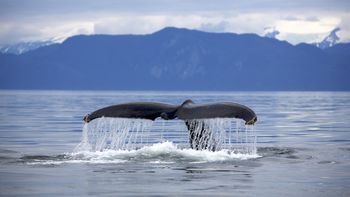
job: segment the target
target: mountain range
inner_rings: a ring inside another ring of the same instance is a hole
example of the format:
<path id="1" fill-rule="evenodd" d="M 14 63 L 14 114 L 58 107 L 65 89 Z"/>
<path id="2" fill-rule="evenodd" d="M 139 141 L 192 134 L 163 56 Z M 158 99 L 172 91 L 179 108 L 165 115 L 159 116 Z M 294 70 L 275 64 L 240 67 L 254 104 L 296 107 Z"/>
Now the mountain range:
<path id="1" fill-rule="evenodd" d="M 292 45 L 285 41 L 280 41 L 273 38 L 261 37 L 255 34 L 211 33 L 187 29 L 168 27 L 152 34 L 142 35 L 81 35 L 70 37 L 62 43 L 48 45 L 18 55 L 0 53 L 0 88 L 5 89 L 71 89 L 94 90 L 252 90 L 350 90 L 350 44 L 336 44 L 331 47 L 322 49 L 312 44 L 304 44 Z"/>

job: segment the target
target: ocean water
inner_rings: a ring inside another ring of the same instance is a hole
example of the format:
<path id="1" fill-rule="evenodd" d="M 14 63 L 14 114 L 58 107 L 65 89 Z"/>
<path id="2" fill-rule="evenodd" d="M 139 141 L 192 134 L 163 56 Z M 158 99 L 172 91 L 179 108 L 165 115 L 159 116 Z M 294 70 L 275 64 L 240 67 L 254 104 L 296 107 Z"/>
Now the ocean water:
<path id="1" fill-rule="evenodd" d="M 350 92 L 155 92 L 109 91 L 0 91 L 0 196 L 170 196 L 313 196 L 350 196 Z M 131 125 L 135 126 L 129 137 L 113 135 L 99 130 L 102 126 L 84 125 L 82 120 L 84 115 L 102 107 L 125 102 L 140 101 L 153 101 L 179 104 L 189 98 L 198 103 L 228 101 L 237 102 L 251 107 L 257 113 L 258 121 L 254 128 L 244 128 L 238 120 L 213 120 L 216 125 L 226 124 L 222 148 L 217 152 L 191 150 L 188 145 L 188 134 L 182 121 L 178 120 L 167 121 L 161 120 L 132 123 L 119 120 L 97 120 L 106 122 L 114 128 Z M 122 138 L 127 139 L 128 143 L 117 141 Z M 84 144 L 86 137 L 90 139 L 88 144 Z"/>

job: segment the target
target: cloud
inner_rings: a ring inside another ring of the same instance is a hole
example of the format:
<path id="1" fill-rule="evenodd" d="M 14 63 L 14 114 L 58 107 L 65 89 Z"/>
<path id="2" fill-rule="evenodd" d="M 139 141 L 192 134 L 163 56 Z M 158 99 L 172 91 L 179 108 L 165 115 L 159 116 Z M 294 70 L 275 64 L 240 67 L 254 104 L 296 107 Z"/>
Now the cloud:
<path id="1" fill-rule="evenodd" d="M 299 17 L 294 15 L 292 16 L 293 15 L 289 15 L 284 18 L 283 19 L 283 20 L 290 21 L 298 21 L 302 20 L 315 22 L 320 20 L 319 19 L 317 16 L 306 16 L 303 18 L 299 16 Z"/>
<path id="2" fill-rule="evenodd" d="M 280 31 L 285 33 L 302 34 L 310 34 L 325 33 L 330 31 L 335 27 L 339 25 L 341 20 L 339 18 L 335 17 L 324 17 L 318 21 L 300 20 L 296 20 L 292 21 L 288 20 L 277 20 L 275 24 L 276 28 Z"/>
<path id="3" fill-rule="evenodd" d="M 227 31 L 227 27 L 229 24 L 229 22 L 225 21 L 221 21 L 217 23 L 204 23 L 200 25 L 199 30 L 201 30 L 209 32 L 223 32 Z"/>
<path id="4" fill-rule="evenodd" d="M 188 28 L 197 28 L 206 20 L 202 17 L 195 15 L 188 15 L 184 16 L 180 15 L 142 15 L 140 16 L 136 15 L 131 17 L 122 15 L 120 16 L 113 16 L 102 18 L 94 23 L 94 32 L 97 34 L 145 34 L 152 33 L 160 29 L 168 26 L 172 26 Z"/>
<path id="5" fill-rule="evenodd" d="M 34 23 L 24 23 L 16 24 L 18 23 L 12 24 L 13 23 L 0 24 L 0 44 L 10 44 L 20 42 L 32 41 L 41 40 L 48 40 L 53 39 L 62 41 L 66 38 L 73 35 L 82 34 L 93 34 L 93 23 L 86 22 L 80 21 L 75 21 L 67 23 L 63 22 L 58 22 L 53 25 L 52 23 L 45 23 L 40 22 Z"/>
<path id="6" fill-rule="evenodd" d="M 300 20 L 300 19 L 294 16 L 288 16 L 284 18 L 284 20 L 289 21 L 296 21 Z"/>
<path id="7" fill-rule="evenodd" d="M 264 36 L 269 38 L 273 38 L 277 39 L 277 36 L 281 33 L 274 27 L 265 27 L 264 30 Z"/>
<path id="8" fill-rule="evenodd" d="M 37 36 L 38 31 L 37 31 L 36 27 L 29 25 L 19 25 L 5 24 L 1 24 L 0 33 L 0 43 L 7 44 L 14 43 L 14 42 L 30 40 L 32 38 L 38 37 Z"/>
<path id="9" fill-rule="evenodd" d="M 349 15 L 350 1 L 332 0 L 297 0 L 293 1 L 285 0 L 252 0 L 248 1 L 240 0 L 201 0 L 199 4 L 197 0 L 120 0 L 116 1 L 110 0 L 27 0 L 0 0 L 0 44 L 32 40 L 41 40 L 56 37 L 66 37 L 77 34 L 144 34 L 151 33 L 167 26 L 172 26 L 199 29 L 206 31 L 216 32 L 254 33 L 264 35 L 264 26 L 274 26 L 280 33 L 277 38 L 287 40 L 293 43 L 304 42 L 310 42 L 324 35 L 338 25 L 342 30 L 338 33 L 342 40 L 350 39 Z"/>
<path id="10" fill-rule="evenodd" d="M 305 18 L 306 21 L 317 22 L 321 20 L 317 17 L 315 16 L 308 16 Z"/>

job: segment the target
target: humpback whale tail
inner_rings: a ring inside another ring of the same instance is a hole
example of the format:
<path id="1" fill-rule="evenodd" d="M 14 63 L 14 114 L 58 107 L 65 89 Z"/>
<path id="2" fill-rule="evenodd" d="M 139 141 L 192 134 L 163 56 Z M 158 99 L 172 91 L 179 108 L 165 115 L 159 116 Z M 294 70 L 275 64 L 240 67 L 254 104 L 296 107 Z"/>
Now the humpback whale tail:
<path id="1" fill-rule="evenodd" d="M 187 100 L 180 105 L 176 105 L 152 102 L 137 102 L 120 104 L 106 107 L 95 111 L 85 116 L 83 120 L 87 123 L 97 118 L 104 117 L 134 118 L 154 120 L 159 117 L 166 120 L 179 119 L 184 120 L 189 132 L 189 140 L 191 148 L 196 149 L 208 149 L 208 132 L 211 132 L 207 125 L 200 119 L 223 118 L 235 118 L 244 120 L 246 125 L 252 125 L 257 121 L 257 117 L 254 111 L 248 107 L 237 103 L 229 102 L 224 102 L 204 104 L 196 104 L 191 100 Z M 210 149 L 215 150 L 215 147 L 210 147 Z"/>

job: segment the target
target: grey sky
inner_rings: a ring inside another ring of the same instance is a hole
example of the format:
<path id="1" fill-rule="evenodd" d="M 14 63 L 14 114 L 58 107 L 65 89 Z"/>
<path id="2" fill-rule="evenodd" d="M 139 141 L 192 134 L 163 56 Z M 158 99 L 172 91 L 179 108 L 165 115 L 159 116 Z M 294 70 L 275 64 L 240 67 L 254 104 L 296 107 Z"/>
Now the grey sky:
<path id="1" fill-rule="evenodd" d="M 276 38 L 294 43 L 305 42 L 313 42 L 321 39 L 337 26 L 342 29 L 338 34 L 342 41 L 350 41 L 350 1 L 346 0 L 242 0 L 133 0 L 13 0 L 0 0 L 0 44 L 7 44 L 23 41 L 44 40 L 54 38 L 61 40 L 69 36 L 77 34 L 142 34 L 151 33 L 167 26 L 183 27 L 218 32 L 255 33 L 263 36 L 265 27 L 272 27 L 280 32 Z"/>

